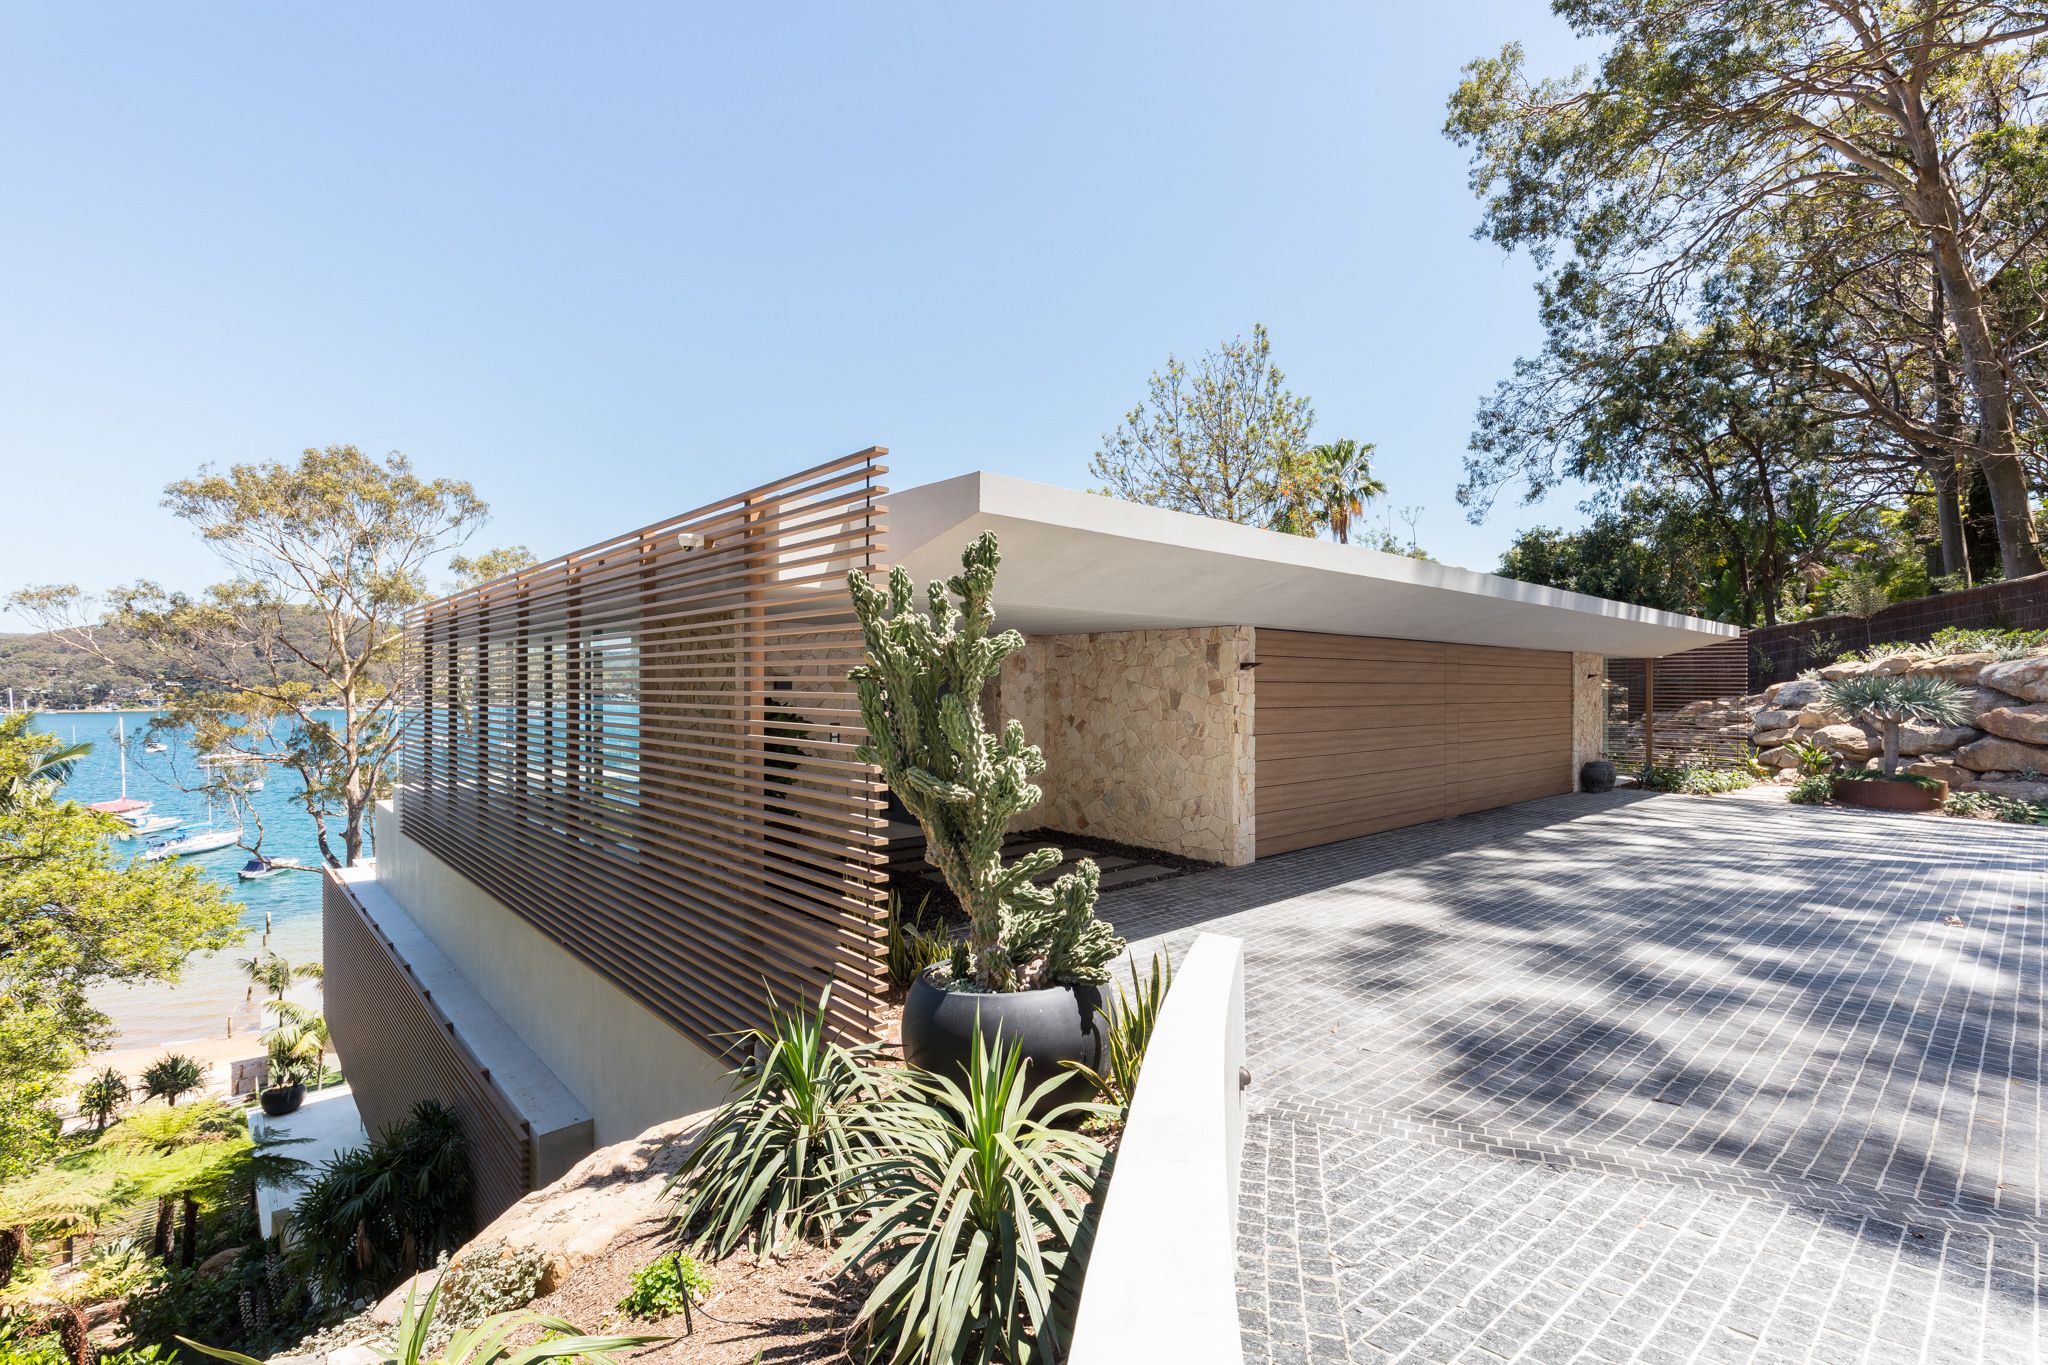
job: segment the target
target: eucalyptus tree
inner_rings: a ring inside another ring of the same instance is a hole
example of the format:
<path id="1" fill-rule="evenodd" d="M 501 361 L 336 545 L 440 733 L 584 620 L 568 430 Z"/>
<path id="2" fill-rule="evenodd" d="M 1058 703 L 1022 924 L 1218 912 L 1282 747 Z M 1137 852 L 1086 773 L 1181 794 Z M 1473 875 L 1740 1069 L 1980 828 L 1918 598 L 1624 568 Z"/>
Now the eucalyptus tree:
<path id="1" fill-rule="evenodd" d="M 1105 435 L 1089 466 L 1108 493 L 1133 501 L 1266 528 L 1287 516 L 1293 482 L 1309 450 L 1314 414 L 1310 400 L 1288 390 L 1283 372 L 1272 363 L 1270 338 L 1264 325 L 1255 325 L 1250 340 L 1239 337 L 1202 356 L 1192 368 L 1170 354 L 1165 369 L 1151 374 L 1147 398 L 1132 409 L 1114 431 Z"/>
<path id="2" fill-rule="evenodd" d="M 426 580 L 431 561 L 467 542 L 489 512 L 469 482 L 419 477 L 401 453 L 377 461 L 350 445 L 305 450 L 296 462 L 244 464 L 175 482 L 167 487 L 166 506 L 198 530 L 228 568 L 231 577 L 193 597 L 146 581 L 111 593 L 102 612 L 75 586 L 32 588 L 13 595 L 12 605 L 81 650 L 106 658 L 103 636 L 112 633 L 143 647 L 186 681 L 160 724 L 192 727 L 196 748 L 296 772 L 304 784 L 296 799 L 312 818 L 322 856 L 330 866 L 351 866 L 364 852 L 376 802 L 389 794 L 410 700 L 398 667 L 403 617 L 432 595 Z M 203 784 L 236 795 L 232 768 L 219 764 Z"/>
<path id="3" fill-rule="evenodd" d="M 1561 79 L 1532 79 L 1517 45 L 1471 64 L 1451 102 L 1447 132 L 1472 151 L 1472 185 L 1484 203 L 1483 233 L 1510 249 L 1530 248 L 1554 293 L 1579 290 L 1590 280 L 1641 310 L 1685 321 L 1703 285 L 1770 216 L 1801 212 L 1846 234 L 1912 238 L 1940 286 L 1940 311 L 1953 338 L 1959 384 L 1975 434 L 1967 450 L 1993 504 L 2002 567 L 2007 577 L 2038 571 L 2042 564 L 2023 460 L 2027 422 L 2048 417 L 2028 372 L 2039 338 L 2039 189 L 2048 160 L 2038 107 L 2048 70 L 2048 5 L 1977 0 L 1756 0 L 1739 6 L 1696 0 L 1556 0 L 1554 8 L 1581 36 L 1607 44 L 1599 63 Z M 1823 281 L 1834 261 L 1818 256 L 1793 260 L 1792 274 Z"/>

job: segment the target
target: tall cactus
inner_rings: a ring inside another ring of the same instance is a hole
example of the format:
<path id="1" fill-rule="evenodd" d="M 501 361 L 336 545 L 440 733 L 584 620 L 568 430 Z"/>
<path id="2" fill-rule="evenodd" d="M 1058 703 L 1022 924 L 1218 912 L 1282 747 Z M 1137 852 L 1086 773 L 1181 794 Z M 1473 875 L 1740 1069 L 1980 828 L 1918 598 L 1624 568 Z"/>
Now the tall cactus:
<path id="1" fill-rule="evenodd" d="M 868 733 L 858 755 L 875 766 L 924 829 L 927 859 L 940 871 L 968 917 L 972 981 L 987 990 L 1012 992 L 1056 984 L 1101 983 L 1123 943 L 1095 913 L 1099 875 L 1090 860 L 1045 889 L 1032 881 L 1062 861 L 1058 848 L 1038 848 L 1005 865 L 1000 852 L 1011 819 L 1037 806 L 1042 791 L 1030 780 L 1046 769 L 1043 755 L 1012 718 L 994 735 L 984 721 L 980 700 L 1006 658 L 1024 645 L 1014 629 L 993 634 L 992 595 L 1000 558 L 995 534 L 984 531 L 963 553 L 961 575 L 929 585 L 927 608 L 917 611 L 910 577 L 900 565 L 891 570 L 886 593 L 856 570 L 847 579 L 870 661 L 850 670 Z"/>

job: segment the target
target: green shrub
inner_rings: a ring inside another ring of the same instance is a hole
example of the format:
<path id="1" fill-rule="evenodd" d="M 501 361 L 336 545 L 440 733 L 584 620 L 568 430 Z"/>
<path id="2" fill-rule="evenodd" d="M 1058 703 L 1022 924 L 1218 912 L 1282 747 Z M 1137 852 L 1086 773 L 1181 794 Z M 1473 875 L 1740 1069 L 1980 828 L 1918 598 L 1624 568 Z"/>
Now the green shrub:
<path id="1" fill-rule="evenodd" d="M 839 1223 L 845 1198 L 834 1191 L 867 1139 L 851 1119 L 881 1096 L 884 1088 L 877 1045 L 846 1046 L 832 1040 L 826 1021 L 829 987 L 809 1014 L 768 1002 L 768 1026 L 739 1035 L 757 1054 L 731 1073 L 733 1091 L 672 1181 L 678 1231 L 687 1246 L 724 1258 L 751 1233 L 764 1253 L 772 1253 L 809 1232 L 830 1240 Z"/>
<path id="2" fill-rule="evenodd" d="M 1048 1105 L 1059 1076 L 1026 1095 L 1019 1049 L 977 1037 L 964 1089 L 947 1076 L 919 1075 L 910 1098 L 869 1107 L 859 1121 L 873 1135 L 840 1190 L 858 1201 L 848 1238 L 831 1263 L 878 1277 L 855 1319 L 854 1339 L 875 1357 L 895 1362 L 1054 1361 L 1063 1355 L 1064 1326 L 1085 1262 L 1089 1226 L 1084 1223 L 1106 1156 L 1104 1146 L 1070 1125 L 1112 1112 L 1097 1104 Z"/>
<path id="3" fill-rule="evenodd" d="M 900 989 L 907 989 L 926 968 L 950 961 L 953 944 L 942 930 L 924 928 L 924 912 L 930 896 L 922 897 L 917 907 L 906 915 L 903 899 L 898 891 L 890 891 L 887 905 L 887 935 L 885 953 L 887 974 L 891 984 Z"/>
<path id="4" fill-rule="evenodd" d="M 1835 753 L 1811 739 L 1811 738 L 1794 741 L 1789 747 L 1797 760 L 1798 769 L 1801 774 L 1807 776 L 1825 775 L 1835 770 L 1839 759 Z"/>
<path id="5" fill-rule="evenodd" d="M 686 1302 L 701 1303 L 715 1286 L 715 1280 L 696 1259 L 681 1250 L 658 1259 L 633 1274 L 631 1291 L 618 1303 L 619 1310 L 632 1318 L 653 1321 L 682 1312 Z"/>
<path id="6" fill-rule="evenodd" d="M 295 1267 L 330 1298 L 344 1299 L 387 1291 L 406 1275 L 431 1266 L 439 1255 L 460 1248 L 473 1227 L 473 1182 L 465 1141 L 454 1113 L 432 1100 L 417 1103 L 406 1118 L 388 1128 L 369 1144 L 329 1158 L 306 1187 L 293 1214 L 295 1237 L 290 1254 Z"/>
<path id="7" fill-rule="evenodd" d="M 524 1307 L 538 1295 L 547 1266 L 546 1256 L 532 1248 L 514 1248 L 500 1240 L 467 1247 L 459 1260 L 445 1267 L 436 1284 L 437 1292 L 434 1341 L 437 1345 L 457 1328 L 473 1325 L 495 1315 Z"/>
<path id="8" fill-rule="evenodd" d="M 1834 778 L 1829 774 L 1822 772 L 1803 775 L 1793 784 L 1788 793 L 1788 801 L 1800 804 L 1822 804 L 1830 800 L 1833 794 Z"/>
<path id="9" fill-rule="evenodd" d="M 125 1076 L 116 1069 L 109 1067 L 84 1084 L 79 1093 L 79 1109 L 81 1114 L 93 1120 L 96 1131 L 104 1131 L 114 1112 L 129 1098 L 131 1092 Z"/>
<path id="10" fill-rule="evenodd" d="M 1757 780 L 1748 773 L 1732 769 L 1721 769 L 1701 764 L 1644 766 L 1639 775 L 1639 783 L 1644 790 L 1699 795 L 1719 794 L 1750 787 Z"/>
<path id="11" fill-rule="evenodd" d="M 1102 1073 L 1073 1061 L 1061 1064 L 1087 1080 L 1101 1102 L 1127 1110 L 1135 1090 L 1145 1054 L 1172 981 L 1172 964 L 1153 954 L 1148 975 L 1141 983 L 1134 960 L 1130 965 L 1130 989 L 1119 985 L 1116 1005 L 1104 1011 L 1105 1069 Z"/>
<path id="12" fill-rule="evenodd" d="M 1944 814 L 1963 818 L 1994 819 L 2011 823 L 2034 824 L 2048 824 L 2048 802 L 2038 802 L 1975 791 L 1956 791 L 1949 796 L 1943 806 Z"/>

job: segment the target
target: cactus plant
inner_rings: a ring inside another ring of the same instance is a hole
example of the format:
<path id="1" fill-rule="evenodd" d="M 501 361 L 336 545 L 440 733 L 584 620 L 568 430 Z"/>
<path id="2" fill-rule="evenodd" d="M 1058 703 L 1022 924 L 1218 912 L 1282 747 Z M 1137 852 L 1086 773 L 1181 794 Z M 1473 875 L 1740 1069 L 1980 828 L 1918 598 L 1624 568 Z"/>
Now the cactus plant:
<path id="1" fill-rule="evenodd" d="M 1014 718 L 993 732 L 983 715 L 982 696 L 1006 659 L 1024 645 L 1015 630 L 994 633 L 993 591 L 1000 559 L 995 534 L 985 531 L 963 552 L 961 574 L 929 585 L 927 607 L 918 611 L 910 578 L 900 565 L 891 570 L 885 592 L 858 570 L 848 575 L 869 661 L 850 670 L 868 733 L 858 756 L 875 766 L 925 831 L 927 859 L 938 869 L 968 917 L 969 979 L 983 989 L 1002 992 L 1106 982 L 1106 965 L 1124 946 L 1096 913 L 1098 870 L 1086 859 L 1047 889 L 1032 880 L 1058 866 L 1063 856 L 1056 847 L 1037 848 L 1005 865 L 1001 849 L 1012 819 L 1038 805 L 1042 792 L 1030 779 L 1045 771 L 1045 759 Z"/>

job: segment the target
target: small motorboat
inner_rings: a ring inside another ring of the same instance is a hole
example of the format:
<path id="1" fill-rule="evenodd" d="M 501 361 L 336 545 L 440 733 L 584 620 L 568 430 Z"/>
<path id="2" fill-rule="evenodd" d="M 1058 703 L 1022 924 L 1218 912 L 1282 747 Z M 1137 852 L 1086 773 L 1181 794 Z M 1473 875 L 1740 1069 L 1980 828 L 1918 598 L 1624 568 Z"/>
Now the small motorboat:
<path id="1" fill-rule="evenodd" d="M 127 830 L 117 833 L 117 837 L 125 839 L 160 834 L 179 827 L 185 823 L 181 817 L 151 814 L 145 812 L 120 817 Z"/>
<path id="2" fill-rule="evenodd" d="M 239 879 L 245 881 L 261 880 L 293 870 L 306 870 L 307 865 L 299 860 L 287 858 L 272 859 L 257 857 L 249 860 L 237 873 Z"/>
<path id="3" fill-rule="evenodd" d="M 168 745 L 160 741 L 150 741 L 144 745 L 144 752 L 155 754 L 168 752 Z"/>
<path id="4" fill-rule="evenodd" d="M 141 856 L 146 863 L 170 858 L 214 851 L 235 844 L 240 839 L 240 830 L 206 828 L 191 832 L 178 838 L 153 842 Z"/>

